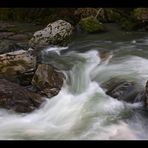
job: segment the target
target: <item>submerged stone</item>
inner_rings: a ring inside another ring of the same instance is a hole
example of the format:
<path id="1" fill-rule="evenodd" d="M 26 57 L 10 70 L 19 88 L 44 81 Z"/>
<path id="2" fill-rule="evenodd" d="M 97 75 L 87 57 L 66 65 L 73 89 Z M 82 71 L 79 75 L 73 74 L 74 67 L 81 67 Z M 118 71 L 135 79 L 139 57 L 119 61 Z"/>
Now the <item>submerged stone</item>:
<path id="1" fill-rule="evenodd" d="M 137 102 L 142 102 L 142 101 L 144 102 L 146 96 L 145 95 L 145 90 L 143 86 L 135 82 L 122 79 L 114 78 L 108 81 L 103 84 L 102 85 L 103 88 L 106 89 L 106 94 L 110 96 L 119 100 L 132 103 Z"/>

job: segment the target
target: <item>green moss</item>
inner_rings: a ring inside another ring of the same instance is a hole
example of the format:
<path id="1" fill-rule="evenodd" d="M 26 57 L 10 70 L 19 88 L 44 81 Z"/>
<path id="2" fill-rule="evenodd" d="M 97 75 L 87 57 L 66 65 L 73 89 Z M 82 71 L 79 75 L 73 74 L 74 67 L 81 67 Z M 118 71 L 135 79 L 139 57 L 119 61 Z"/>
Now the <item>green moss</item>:
<path id="1" fill-rule="evenodd" d="M 81 29 L 86 32 L 91 33 L 101 32 L 105 30 L 105 29 L 102 23 L 98 22 L 98 20 L 94 17 L 90 16 L 92 17 L 89 17 L 81 19 L 81 21 L 79 23 Z"/>

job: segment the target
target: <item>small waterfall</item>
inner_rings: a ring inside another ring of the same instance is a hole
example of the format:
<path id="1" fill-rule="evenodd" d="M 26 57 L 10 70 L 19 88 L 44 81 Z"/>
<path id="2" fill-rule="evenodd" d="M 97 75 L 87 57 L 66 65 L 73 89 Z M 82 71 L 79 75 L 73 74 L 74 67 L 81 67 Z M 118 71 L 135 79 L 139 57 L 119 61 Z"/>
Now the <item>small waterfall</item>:
<path id="1" fill-rule="evenodd" d="M 148 68 L 147 70 L 148 60 L 145 58 L 133 55 L 121 57 L 122 56 L 116 57 L 117 50 L 112 52 L 103 62 L 100 56 L 98 50 L 91 49 L 86 52 L 78 52 L 70 51 L 69 47 L 60 48 L 58 47 L 52 47 L 43 52 L 43 62 L 47 63 L 50 61 L 55 61 L 57 67 L 59 66 L 64 72 L 66 79 L 62 88 L 58 95 L 53 97 L 52 99 L 45 98 L 46 101 L 40 108 L 29 114 L 21 114 L 11 113 L 4 109 L 0 109 L 0 139 L 2 140 L 6 139 L 17 140 L 23 139 L 28 140 L 34 139 L 39 140 L 59 140 L 67 139 L 76 140 L 111 140 L 115 139 L 120 140 L 127 140 L 131 139 L 135 140 L 140 139 L 146 139 L 148 135 L 147 118 L 140 115 L 136 110 L 141 110 L 141 103 L 136 103 L 132 104 L 116 100 L 106 95 L 104 91 L 100 86 L 100 84 L 115 76 L 125 77 L 128 79 L 132 79 L 138 81 L 143 85 L 144 85 L 148 75 Z M 66 50 L 68 51 L 61 55 L 61 50 Z M 54 52 L 54 57 L 49 55 Z M 63 67 L 66 63 L 68 68 Z"/>
<path id="2" fill-rule="evenodd" d="M 74 66 L 68 73 L 69 75 L 69 90 L 74 93 L 77 94 L 84 92 L 88 87 L 91 82 L 91 78 L 90 77 L 91 73 L 94 69 L 100 62 L 100 57 L 99 59 L 98 52 L 96 51 L 90 51 L 83 54 L 78 53 L 78 55 L 84 57 L 82 58 L 86 58 L 86 62 L 85 63 L 83 62 L 79 62 L 75 65 Z M 91 58 L 92 56 L 93 58 L 93 59 Z"/>

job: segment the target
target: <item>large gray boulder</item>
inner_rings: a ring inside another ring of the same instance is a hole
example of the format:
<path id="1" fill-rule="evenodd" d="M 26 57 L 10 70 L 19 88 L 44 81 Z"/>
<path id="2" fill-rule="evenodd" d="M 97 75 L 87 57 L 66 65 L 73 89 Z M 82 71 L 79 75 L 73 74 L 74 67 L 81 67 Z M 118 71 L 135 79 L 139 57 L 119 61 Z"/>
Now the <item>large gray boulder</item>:
<path id="1" fill-rule="evenodd" d="M 56 21 L 47 25 L 47 27 L 34 33 L 34 34 L 30 41 L 29 42 L 29 46 L 33 48 L 48 47 L 46 46 L 53 45 L 65 45 L 69 39 L 72 34 L 73 28 L 73 26 L 69 23 L 63 20 L 60 20 Z"/>

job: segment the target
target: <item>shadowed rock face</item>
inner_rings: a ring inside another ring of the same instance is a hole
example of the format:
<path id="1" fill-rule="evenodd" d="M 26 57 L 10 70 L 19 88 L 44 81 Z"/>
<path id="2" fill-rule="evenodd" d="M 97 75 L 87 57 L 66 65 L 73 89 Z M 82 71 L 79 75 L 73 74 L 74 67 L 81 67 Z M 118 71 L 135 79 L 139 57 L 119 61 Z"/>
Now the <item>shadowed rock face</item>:
<path id="1" fill-rule="evenodd" d="M 44 100 L 43 100 L 41 96 L 30 91 L 19 85 L 8 81 L 4 79 L 0 79 L 0 107 L 3 108 L 9 109 L 18 112 L 25 113 L 30 112 L 38 108 Z"/>
<path id="2" fill-rule="evenodd" d="M 114 79 L 112 79 L 108 81 L 103 84 L 102 85 L 103 88 L 106 89 L 106 94 L 110 96 L 119 100 L 120 100 L 132 103 L 137 102 L 145 101 L 146 95 L 146 93 L 144 87 L 140 85 L 135 82 L 130 81 L 126 80 L 113 78 Z"/>

